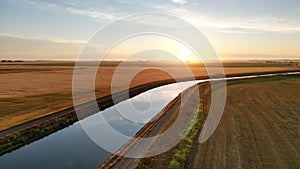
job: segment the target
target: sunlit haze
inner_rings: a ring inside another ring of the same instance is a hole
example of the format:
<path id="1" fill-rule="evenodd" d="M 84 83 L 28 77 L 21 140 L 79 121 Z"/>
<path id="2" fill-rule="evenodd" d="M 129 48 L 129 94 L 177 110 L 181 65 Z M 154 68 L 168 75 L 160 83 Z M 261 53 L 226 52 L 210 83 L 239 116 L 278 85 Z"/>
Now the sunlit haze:
<path id="1" fill-rule="evenodd" d="M 212 44 L 221 59 L 226 60 L 285 59 L 300 59 L 300 1 L 296 0 L 267 0 L 269 1 L 255 0 L 248 1 L 240 0 L 213 0 L 209 1 L 205 0 L 195 1 L 197 0 L 134 1 L 115 0 L 113 1 L 84 1 L 76 0 L 66 1 L 52 0 L 22 0 L 18 1 L 12 0 L 2 0 L 0 4 L 1 25 L 0 30 L 0 59 L 45 60 L 75 60 L 78 56 L 82 48 L 93 34 L 102 27 L 121 17 L 132 14 L 146 12 L 156 12 L 170 15 L 181 18 L 192 24 L 200 30 Z M 164 40 L 157 38 L 148 38 L 148 41 L 142 44 L 137 39 L 130 42 L 131 45 L 123 44 L 113 51 L 110 59 L 119 60 L 126 58 L 133 48 L 128 46 L 137 46 L 144 45 L 144 47 L 154 49 L 156 47 L 176 55 L 180 56 L 180 60 L 194 62 L 197 58 L 190 49 L 186 46 L 168 40 Z M 148 60 L 165 60 L 164 56 L 151 56 Z M 146 60 L 145 58 L 137 57 L 136 59 Z"/>

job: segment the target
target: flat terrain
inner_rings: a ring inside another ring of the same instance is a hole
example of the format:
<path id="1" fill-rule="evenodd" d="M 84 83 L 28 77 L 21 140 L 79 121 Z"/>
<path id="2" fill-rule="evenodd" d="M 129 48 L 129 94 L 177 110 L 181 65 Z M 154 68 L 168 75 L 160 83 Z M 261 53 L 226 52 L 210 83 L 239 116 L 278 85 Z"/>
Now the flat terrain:
<path id="1" fill-rule="evenodd" d="M 221 121 L 217 129 L 211 138 L 206 142 L 202 144 L 196 143 L 192 152 L 190 161 L 186 167 L 195 169 L 208 168 L 281 168 L 300 168 L 300 77 L 274 80 L 270 81 L 262 79 L 257 79 L 237 81 L 229 83 L 226 107 Z"/>
<path id="2" fill-rule="evenodd" d="M 56 62 L 37 62 L 27 63 L 22 63 L 12 64 L 0 63 L 0 77 L 1 81 L 0 86 L 0 130 L 1 130 L 47 115 L 72 106 L 72 76 L 74 67 L 72 63 Z M 130 87 L 170 78 L 171 76 L 159 69 L 168 70 L 175 73 L 178 77 L 185 77 L 190 76 L 185 74 L 182 67 L 160 65 L 158 69 L 148 69 L 143 71 L 138 74 L 131 80 Z M 274 65 L 258 64 L 253 65 L 245 64 L 228 64 L 225 68 L 226 74 L 231 74 L 255 72 L 260 72 L 284 70 L 299 69 L 299 68 L 291 66 Z M 111 93 L 110 85 L 116 66 L 115 64 L 108 64 L 99 68 L 95 83 L 95 88 L 96 96 L 100 97 L 108 95 Z M 124 81 L 128 80 L 127 75 L 141 68 L 146 68 L 142 65 L 131 66 L 131 65 L 123 72 L 120 81 Z M 200 66 L 193 66 L 191 69 L 195 76 L 201 76 L 205 77 L 207 74 L 205 68 Z M 115 91 L 127 89 L 125 83 L 118 83 L 118 85 L 114 87 Z M 93 65 L 82 65 L 81 69 L 86 70 L 90 69 Z M 82 96 L 84 99 L 84 92 Z M 87 101 L 83 99 L 82 102 Z"/>

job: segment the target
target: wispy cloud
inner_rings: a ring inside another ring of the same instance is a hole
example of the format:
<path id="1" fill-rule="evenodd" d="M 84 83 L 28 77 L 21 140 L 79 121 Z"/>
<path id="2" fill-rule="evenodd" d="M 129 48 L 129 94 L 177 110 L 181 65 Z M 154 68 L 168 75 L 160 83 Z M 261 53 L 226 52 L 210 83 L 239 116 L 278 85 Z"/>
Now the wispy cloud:
<path id="1" fill-rule="evenodd" d="M 216 18 L 212 16 L 207 16 L 195 11 L 188 10 L 184 8 L 172 8 L 169 6 L 154 6 L 154 7 L 163 11 L 168 11 L 168 13 L 172 15 L 177 16 L 187 21 L 200 28 L 207 27 L 219 32 L 224 33 L 253 33 L 268 32 L 289 33 L 300 32 L 300 21 L 288 19 L 289 18 L 281 18 L 269 16 L 265 16 L 248 18 L 233 17 L 227 18 Z"/>
<path id="2" fill-rule="evenodd" d="M 217 19 L 209 24 L 212 27 L 214 27 L 222 32 L 227 31 L 238 32 L 251 33 L 270 32 L 285 33 L 289 33 L 300 32 L 300 22 L 296 21 L 289 20 L 282 18 L 275 17 L 271 17 L 267 17 L 251 18 L 240 20 L 237 18 L 232 18 L 219 20 Z"/>
<path id="3" fill-rule="evenodd" d="M 118 17 L 120 17 L 115 14 L 114 13 L 102 12 L 92 9 L 83 10 L 79 9 L 70 8 L 66 8 L 66 10 L 70 13 L 79 15 L 84 16 L 85 16 L 98 19 L 111 20 L 118 18 Z"/>
<path id="4" fill-rule="evenodd" d="M 222 29 L 218 31 L 222 33 L 237 34 L 248 34 L 253 33 L 251 34 L 259 33 L 259 31 L 246 28 L 225 28 L 227 29 Z"/>
<path id="5" fill-rule="evenodd" d="M 53 38 L 49 38 L 33 37 L 29 37 L 13 34 L 4 33 L 0 33 L 0 37 L 6 37 L 18 39 L 31 40 L 36 40 L 45 41 L 53 43 L 69 44 L 80 45 L 87 43 L 85 42 L 87 41 L 77 40 L 72 40 L 64 39 L 59 37 Z"/>
<path id="6" fill-rule="evenodd" d="M 300 32 L 300 21 L 290 18 L 279 17 L 269 16 L 255 16 L 247 18 L 239 16 L 235 16 L 224 18 L 217 18 L 212 15 L 206 15 L 198 11 L 193 10 L 185 8 L 186 7 L 181 5 L 187 4 L 187 0 L 169 0 L 176 4 L 180 4 L 180 6 L 176 6 L 173 4 L 165 5 L 152 3 L 142 2 L 136 2 L 136 4 L 142 6 L 154 9 L 154 11 L 166 13 L 175 16 L 182 18 L 200 28 L 206 27 L 211 29 L 211 30 L 223 33 L 252 33 L 268 32 L 289 33 Z M 123 13 L 119 11 L 114 11 L 112 7 L 103 7 L 100 11 L 99 9 L 95 9 L 91 6 L 87 7 L 83 7 L 75 3 L 63 2 L 53 2 L 38 0 L 34 1 L 30 0 L 21 0 L 30 5 L 32 5 L 44 10 L 48 9 L 51 10 L 60 10 L 72 14 L 76 15 L 85 16 L 96 20 L 113 20 L 125 15 L 129 13 Z M 157 18 L 151 19 L 147 18 L 138 22 L 142 22 L 156 24 L 157 19 L 162 20 L 164 19 Z M 296 11 L 299 12 L 300 8 L 297 8 Z"/>
<path id="7" fill-rule="evenodd" d="M 42 10 L 53 9 L 58 9 L 60 6 L 54 3 L 49 3 L 51 2 L 41 0 L 37 0 L 33 1 L 34 0 L 21 0 L 17 1 L 13 0 L 9 2 L 14 3 L 18 5 L 18 4 L 21 5 L 21 4 L 25 6 L 25 7 L 28 6 L 32 6 Z"/>
<path id="8" fill-rule="evenodd" d="M 60 3 L 48 1 L 38 0 L 34 1 L 30 0 L 22 0 L 23 3 L 29 5 L 33 6 L 42 10 L 51 10 L 67 12 L 68 13 L 78 15 L 89 17 L 94 19 L 113 20 L 125 14 L 119 13 L 114 13 L 111 11 L 107 9 L 98 10 L 91 8 L 93 7 L 86 8 L 82 7 L 74 2 L 70 2 L 62 3 L 65 1 L 60 2 Z"/>
<path id="9" fill-rule="evenodd" d="M 177 4 L 183 5 L 187 3 L 187 1 L 185 0 L 170 0 L 173 2 Z"/>
<path id="10" fill-rule="evenodd" d="M 87 41 L 79 40 L 73 40 L 65 39 L 60 37 L 56 38 L 58 37 L 54 38 L 50 38 L 46 39 L 47 41 L 55 43 L 61 43 L 76 44 L 85 44 L 86 42 Z"/>

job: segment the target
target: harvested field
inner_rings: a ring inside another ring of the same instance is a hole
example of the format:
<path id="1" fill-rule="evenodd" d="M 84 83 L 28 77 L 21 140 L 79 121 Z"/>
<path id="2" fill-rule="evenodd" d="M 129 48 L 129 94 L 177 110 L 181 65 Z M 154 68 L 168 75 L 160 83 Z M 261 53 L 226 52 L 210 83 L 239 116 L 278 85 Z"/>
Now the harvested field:
<path id="1" fill-rule="evenodd" d="M 74 67 L 72 63 L 53 63 L 49 62 L 27 63 L 26 62 L 21 64 L 0 64 L 0 78 L 2 82 L 0 85 L 0 131 L 11 127 L 58 111 L 72 106 L 72 75 Z M 110 87 L 112 76 L 116 68 L 115 64 L 109 64 L 105 66 L 102 66 L 98 72 L 96 79 L 96 96 L 99 97 L 105 96 L 110 94 Z M 131 81 L 131 87 L 165 79 L 171 79 L 170 75 L 158 69 L 149 69 L 141 72 Z M 255 72 L 260 72 L 299 69 L 295 67 L 282 66 L 276 67 L 267 67 L 263 64 L 260 68 L 256 63 L 255 67 L 249 67 L 249 65 L 244 67 L 230 67 L 232 66 L 225 67 L 226 74 L 231 74 Z M 173 67 L 167 66 L 159 68 L 172 71 L 180 77 L 186 77 L 187 75 L 183 73 L 182 67 Z M 195 76 L 206 76 L 205 68 L 192 66 L 192 70 Z M 119 79 L 126 81 L 127 74 L 131 72 L 136 72 L 141 66 L 130 66 L 123 74 L 124 79 Z M 120 84 L 114 88 L 117 91 L 127 88 L 125 85 Z M 88 69 L 92 66 L 82 66 L 82 69 Z M 88 100 L 83 100 L 83 102 Z"/>
<path id="2" fill-rule="evenodd" d="M 186 167 L 195 169 L 206 168 L 296 168 L 300 168 L 300 87 L 300 76 L 290 78 L 273 78 L 245 80 L 230 82 L 228 87 L 227 104 L 221 121 L 217 129 L 211 138 L 206 142 L 202 144 L 198 144 L 197 139 L 191 154 L 189 162 Z"/>

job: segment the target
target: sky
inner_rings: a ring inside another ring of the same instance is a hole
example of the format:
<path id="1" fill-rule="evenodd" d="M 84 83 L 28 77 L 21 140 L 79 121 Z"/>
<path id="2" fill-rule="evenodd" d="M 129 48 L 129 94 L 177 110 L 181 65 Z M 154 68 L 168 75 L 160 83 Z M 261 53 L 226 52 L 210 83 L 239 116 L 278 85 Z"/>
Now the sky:
<path id="1" fill-rule="evenodd" d="M 0 3 L 0 18 L 1 22 L 0 31 L 0 59 L 45 60 L 73 60 L 77 58 L 84 46 L 97 30 L 119 18 L 132 14 L 148 12 L 153 12 L 171 15 L 182 19 L 193 25 L 202 32 L 212 45 L 222 60 L 228 60 L 277 59 L 300 59 L 300 0 L 151 0 L 153 1 L 134 0 L 129 1 L 123 0 L 91 0 L 87 1 L 75 0 L 2 0 Z M 191 55 L 189 51 L 183 46 L 179 44 L 171 49 L 182 55 Z M 118 48 L 118 54 L 114 55 L 113 59 L 122 59 L 130 47 L 128 46 Z M 162 46 L 173 42 L 166 40 L 161 40 L 151 37 L 147 39 L 153 44 L 157 43 Z M 141 44 L 141 41 L 136 41 L 130 45 L 134 45 Z M 192 57 L 184 56 L 184 60 L 192 59 Z"/>

